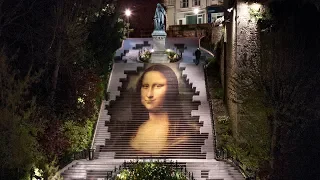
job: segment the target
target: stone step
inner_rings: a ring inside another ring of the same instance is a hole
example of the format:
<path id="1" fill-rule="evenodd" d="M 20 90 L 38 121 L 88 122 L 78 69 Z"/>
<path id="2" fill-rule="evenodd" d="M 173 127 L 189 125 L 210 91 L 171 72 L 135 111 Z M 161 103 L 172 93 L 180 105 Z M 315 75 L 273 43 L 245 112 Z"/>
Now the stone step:
<path id="1" fill-rule="evenodd" d="M 181 119 L 185 122 L 192 122 L 196 130 L 188 126 L 182 125 L 177 125 L 177 131 L 189 132 L 190 142 L 175 146 L 174 148 L 168 148 L 159 155 L 153 154 L 151 158 L 150 154 L 136 152 L 121 144 L 129 143 L 131 135 L 122 135 L 121 133 L 129 134 L 134 133 L 139 125 L 144 122 L 138 120 L 130 126 L 123 128 L 126 124 L 125 120 L 117 124 L 113 118 L 112 113 L 119 114 L 117 117 L 129 119 L 131 115 L 129 110 L 133 105 L 124 99 L 122 108 L 118 108 L 117 103 L 122 98 L 137 98 L 133 95 L 124 95 L 122 89 L 123 84 L 129 83 L 130 77 L 127 72 L 138 73 L 138 68 L 142 68 L 145 66 L 140 63 L 115 63 L 110 78 L 109 84 L 107 90 L 109 94 L 109 101 L 103 101 L 100 110 L 99 119 L 96 125 L 95 139 L 93 144 L 96 149 L 94 153 L 94 160 L 90 161 L 83 160 L 76 163 L 62 173 L 65 179 L 104 179 L 108 172 L 122 164 L 125 160 L 128 161 L 136 159 L 137 157 L 147 159 L 172 159 L 184 164 L 188 171 L 193 174 L 196 180 L 221 179 L 227 180 L 236 179 L 242 180 L 243 178 L 236 168 L 225 162 L 214 160 L 213 131 L 210 107 L 208 102 L 203 69 L 199 66 L 193 64 L 181 63 L 177 65 L 179 69 L 177 71 L 181 75 L 179 82 L 184 84 L 180 91 L 181 105 L 185 113 L 181 113 L 181 116 L 187 116 L 186 120 Z M 133 56 L 138 54 L 138 50 L 129 50 L 124 57 L 135 61 Z M 119 145 L 115 146 L 110 145 L 116 136 L 121 137 L 116 141 Z M 170 135 L 169 139 L 179 137 Z M 180 116 L 177 112 L 175 115 Z M 120 133 L 119 129 L 122 129 Z"/>

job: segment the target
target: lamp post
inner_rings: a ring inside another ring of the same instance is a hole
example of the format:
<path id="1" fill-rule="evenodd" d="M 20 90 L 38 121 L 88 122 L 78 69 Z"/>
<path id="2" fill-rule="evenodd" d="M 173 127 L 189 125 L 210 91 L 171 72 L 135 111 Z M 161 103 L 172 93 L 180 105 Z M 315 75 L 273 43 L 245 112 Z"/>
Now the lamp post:
<path id="1" fill-rule="evenodd" d="M 196 28 L 195 37 L 197 37 L 197 23 L 198 25 L 197 21 L 198 23 L 198 18 L 199 8 L 194 8 L 194 10 L 193 11 L 196 16 Z"/>
<path id="2" fill-rule="evenodd" d="M 130 27 L 129 21 L 131 13 L 132 12 L 128 9 L 125 10 L 125 15 L 127 18 L 128 27 L 127 34 L 127 38 L 129 38 L 129 25 Z"/>

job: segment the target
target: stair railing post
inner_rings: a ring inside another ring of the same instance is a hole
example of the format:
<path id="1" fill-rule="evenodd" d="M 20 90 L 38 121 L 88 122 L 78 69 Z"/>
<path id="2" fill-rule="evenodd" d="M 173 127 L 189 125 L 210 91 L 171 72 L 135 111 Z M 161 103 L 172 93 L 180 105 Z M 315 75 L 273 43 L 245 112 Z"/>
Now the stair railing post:
<path id="1" fill-rule="evenodd" d="M 90 147 L 89 154 L 89 160 L 93 160 L 94 154 L 94 149 L 91 149 Z"/>
<path id="2" fill-rule="evenodd" d="M 90 161 L 90 148 L 86 148 L 88 149 L 85 149 L 85 159 L 89 159 Z"/>
<path id="3" fill-rule="evenodd" d="M 86 151 L 86 155 L 89 160 L 91 160 L 91 148 L 88 148 Z"/>

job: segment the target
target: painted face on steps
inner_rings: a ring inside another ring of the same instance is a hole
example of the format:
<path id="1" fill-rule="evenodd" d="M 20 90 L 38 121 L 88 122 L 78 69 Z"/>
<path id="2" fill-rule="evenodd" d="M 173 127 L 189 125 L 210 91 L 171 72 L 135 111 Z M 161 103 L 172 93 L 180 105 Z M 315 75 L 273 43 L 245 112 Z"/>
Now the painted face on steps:
<path id="1" fill-rule="evenodd" d="M 167 80 L 163 74 L 157 71 L 150 71 L 145 74 L 142 82 L 141 93 L 141 102 L 145 107 L 148 111 L 161 111 L 164 103 L 167 90 Z"/>

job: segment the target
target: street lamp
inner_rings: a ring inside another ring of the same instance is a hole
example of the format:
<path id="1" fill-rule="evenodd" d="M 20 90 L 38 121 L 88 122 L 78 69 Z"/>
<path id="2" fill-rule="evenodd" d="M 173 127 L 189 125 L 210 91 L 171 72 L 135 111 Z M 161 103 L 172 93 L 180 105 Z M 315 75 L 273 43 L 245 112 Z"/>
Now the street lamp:
<path id="1" fill-rule="evenodd" d="M 129 39 L 129 25 L 130 27 L 129 21 L 131 13 L 132 12 L 128 9 L 125 10 L 125 15 L 127 18 L 128 27 L 127 34 L 128 34 L 127 36 Z"/>
<path id="2" fill-rule="evenodd" d="M 197 26 L 198 18 L 199 8 L 194 8 L 194 10 L 193 11 L 196 16 L 196 31 L 195 35 L 197 38 Z"/>
<path id="3" fill-rule="evenodd" d="M 194 8 L 193 12 L 194 12 L 195 15 L 198 15 L 199 11 L 199 8 Z"/>

